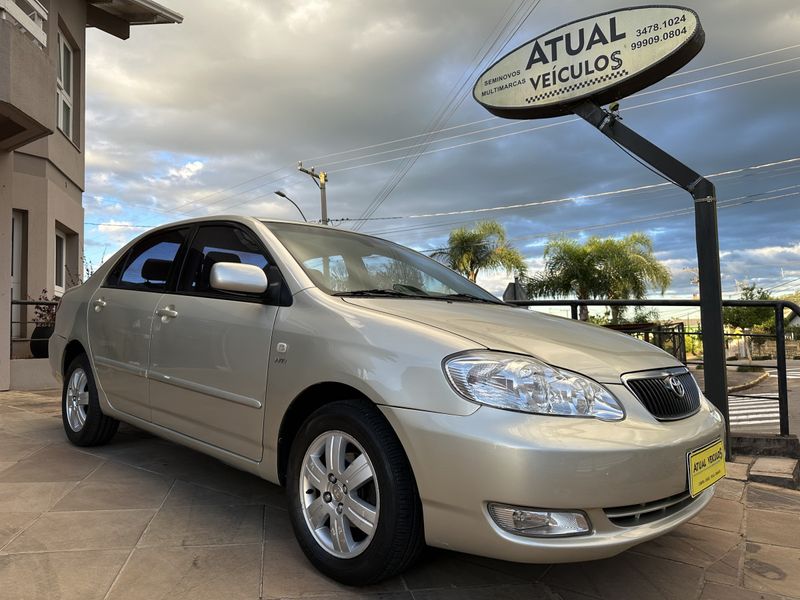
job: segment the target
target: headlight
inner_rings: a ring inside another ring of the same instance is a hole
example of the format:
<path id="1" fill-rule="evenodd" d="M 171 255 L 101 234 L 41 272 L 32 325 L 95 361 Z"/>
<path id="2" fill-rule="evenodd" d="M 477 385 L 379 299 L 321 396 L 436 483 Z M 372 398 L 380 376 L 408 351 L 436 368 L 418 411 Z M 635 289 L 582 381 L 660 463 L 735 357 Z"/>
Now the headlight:
<path id="1" fill-rule="evenodd" d="M 557 369 L 530 357 L 489 351 L 477 351 L 454 356 L 445 362 L 444 367 L 447 376 L 455 390 L 469 400 L 498 408 L 538 414 L 587 417 L 608 421 L 622 420 L 625 412 L 614 396 L 600 384 L 577 374 Z"/>

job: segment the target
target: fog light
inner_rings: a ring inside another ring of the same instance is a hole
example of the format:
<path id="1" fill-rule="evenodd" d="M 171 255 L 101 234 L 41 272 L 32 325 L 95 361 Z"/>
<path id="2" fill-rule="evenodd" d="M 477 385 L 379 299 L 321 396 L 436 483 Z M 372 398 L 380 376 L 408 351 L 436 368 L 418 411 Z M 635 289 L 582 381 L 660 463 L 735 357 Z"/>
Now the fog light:
<path id="1" fill-rule="evenodd" d="M 583 512 L 541 510 L 491 503 L 487 507 L 492 518 L 499 527 L 512 534 L 529 537 L 551 537 L 585 535 L 591 533 L 591 528 L 588 517 Z"/>

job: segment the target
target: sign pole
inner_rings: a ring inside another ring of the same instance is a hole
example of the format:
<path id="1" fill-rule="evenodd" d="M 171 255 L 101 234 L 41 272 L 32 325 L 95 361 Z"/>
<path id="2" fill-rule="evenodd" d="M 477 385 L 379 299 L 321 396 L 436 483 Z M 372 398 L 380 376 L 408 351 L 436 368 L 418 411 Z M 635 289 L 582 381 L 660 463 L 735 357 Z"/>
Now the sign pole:
<path id="1" fill-rule="evenodd" d="M 473 87 L 474 99 L 497 117 L 519 119 L 539 119 L 573 113 L 581 117 L 625 150 L 692 195 L 695 207 L 695 222 L 699 275 L 706 395 L 724 416 L 726 431 L 726 451 L 730 457 L 726 363 L 723 323 L 715 189 L 712 183 L 622 123 L 616 112 L 600 108 L 631 95 L 661 80 L 690 62 L 703 49 L 705 34 L 696 12 L 683 6 L 653 5 L 613 10 L 570 22 L 538 36 L 505 55 L 483 72 Z"/>
<path id="2" fill-rule="evenodd" d="M 657 170 L 676 185 L 689 192 L 694 200 L 696 241 L 699 272 L 704 371 L 705 379 L 705 394 L 725 418 L 726 434 L 726 452 L 730 458 L 729 431 L 729 413 L 727 393 L 727 379 L 722 312 L 722 301 L 716 199 L 714 184 L 623 124 L 616 114 L 603 109 L 590 99 L 572 105 L 571 110 L 612 140 Z"/>

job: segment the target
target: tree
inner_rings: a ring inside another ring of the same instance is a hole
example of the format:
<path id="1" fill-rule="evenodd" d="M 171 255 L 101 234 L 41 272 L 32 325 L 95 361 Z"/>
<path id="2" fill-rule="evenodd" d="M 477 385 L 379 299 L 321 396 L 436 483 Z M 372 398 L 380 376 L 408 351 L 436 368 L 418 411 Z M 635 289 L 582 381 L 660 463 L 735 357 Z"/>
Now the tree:
<path id="1" fill-rule="evenodd" d="M 770 307 L 761 308 L 733 306 L 723 308 L 723 323 L 735 328 L 747 330 L 755 328 L 767 331 L 774 329 L 774 309 Z M 771 300 L 772 298 L 768 292 L 762 288 L 756 288 L 755 284 L 742 286 L 740 300 Z M 742 348 L 747 359 L 751 361 L 753 354 L 753 339 L 750 335 L 739 339 L 743 340 Z"/>
<path id="2" fill-rule="evenodd" d="M 723 319 L 724 323 L 732 327 L 744 329 L 751 329 L 756 326 L 764 324 L 767 321 L 771 321 L 774 314 L 774 309 L 770 307 L 761 308 L 755 307 L 736 307 L 723 307 Z M 753 284 L 743 286 L 741 292 L 740 299 L 745 300 L 771 300 L 772 298 L 768 292 L 762 288 L 758 288 Z"/>
<path id="3" fill-rule="evenodd" d="M 507 273 L 525 274 L 526 265 L 522 254 L 508 243 L 505 231 L 502 225 L 495 221 L 485 221 L 477 224 L 473 229 L 459 228 L 452 231 L 449 236 L 447 248 L 433 253 L 432 257 L 475 282 L 478 274 L 482 270 L 505 269 Z"/>
<path id="4" fill-rule="evenodd" d="M 657 288 L 663 293 L 671 282 L 670 271 L 653 256 L 653 241 L 644 233 L 634 233 L 620 239 L 592 237 L 583 244 L 565 237 L 553 239 L 546 245 L 544 253 L 545 265 L 543 271 L 528 280 L 527 292 L 530 297 L 565 297 L 574 295 L 579 299 L 645 299 L 650 288 Z M 619 323 L 624 311 L 623 307 L 611 307 L 611 323 Z M 580 320 L 588 321 L 588 307 L 583 304 L 580 308 Z"/>

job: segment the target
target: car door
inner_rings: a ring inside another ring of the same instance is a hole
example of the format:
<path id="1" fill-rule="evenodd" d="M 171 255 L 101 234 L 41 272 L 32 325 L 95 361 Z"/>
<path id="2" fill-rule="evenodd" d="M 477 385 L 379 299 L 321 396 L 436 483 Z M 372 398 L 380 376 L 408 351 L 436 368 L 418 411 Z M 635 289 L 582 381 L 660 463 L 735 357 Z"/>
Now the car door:
<path id="1" fill-rule="evenodd" d="M 241 225 L 221 223 L 199 226 L 189 246 L 175 293 L 163 296 L 156 313 L 159 318 L 154 320 L 148 376 L 153 422 L 162 426 L 252 460 L 261 459 L 265 400 L 270 343 L 278 307 L 267 296 L 224 292 L 210 288 L 210 272 L 214 264 L 221 262 L 254 264 L 276 275 L 271 261 L 253 233 Z"/>
<path id="2" fill-rule="evenodd" d="M 177 269 L 180 265 L 180 251 L 189 234 L 190 228 L 180 228 L 155 233 L 143 239 L 131 248 L 110 271 L 104 283 L 93 295 L 89 305 L 87 318 L 90 348 L 96 379 L 112 407 L 133 416 L 146 420 L 151 420 L 146 375 L 153 317 L 160 298 L 172 278 L 177 277 Z"/>

